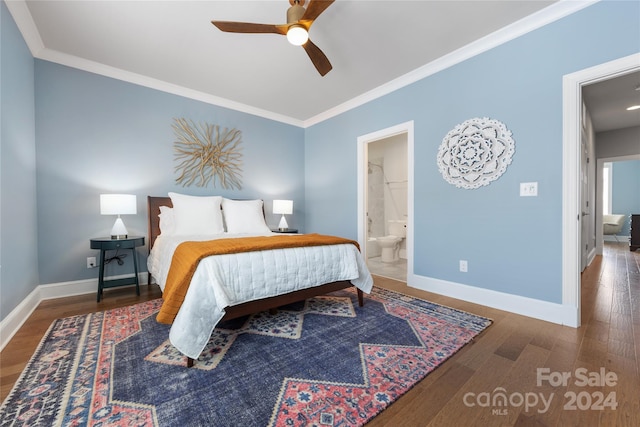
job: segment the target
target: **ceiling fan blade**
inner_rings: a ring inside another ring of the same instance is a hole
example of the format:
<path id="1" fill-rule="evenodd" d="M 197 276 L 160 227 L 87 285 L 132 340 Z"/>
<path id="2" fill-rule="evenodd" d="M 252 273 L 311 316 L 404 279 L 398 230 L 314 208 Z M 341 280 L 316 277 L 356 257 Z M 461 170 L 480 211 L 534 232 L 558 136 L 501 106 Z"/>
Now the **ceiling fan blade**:
<path id="1" fill-rule="evenodd" d="M 332 4 L 336 0 L 310 0 L 308 5 L 304 14 L 300 20 L 303 21 L 311 21 L 315 20 L 318 16 Z"/>
<path id="2" fill-rule="evenodd" d="M 248 23 L 228 21 L 211 21 L 213 25 L 222 31 L 226 32 L 241 33 L 272 33 L 286 35 L 288 27 L 288 25 L 258 24 L 260 23 Z"/>
<path id="3" fill-rule="evenodd" d="M 313 43 L 309 40 L 302 46 L 307 53 L 312 62 L 322 77 L 332 70 L 332 66 L 325 54 Z"/>

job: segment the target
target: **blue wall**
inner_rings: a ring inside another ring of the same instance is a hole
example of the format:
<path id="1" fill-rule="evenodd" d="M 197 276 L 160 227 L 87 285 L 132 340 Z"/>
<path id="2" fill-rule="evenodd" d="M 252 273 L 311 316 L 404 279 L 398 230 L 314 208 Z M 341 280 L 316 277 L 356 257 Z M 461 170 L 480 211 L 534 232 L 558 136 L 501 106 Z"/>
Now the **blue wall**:
<path id="1" fill-rule="evenodd" d="M 386 127 L 413 120 L 414 126 L 414 274 L 557 303 L 562 301 L 562 76 L 567 74 L 640 51 L 640 2 L 605 2 L 599 3 L 371 102 L 306 130 L 306 224 L 309 229 L 355 237 L 357 226 L 356 173 L 357 137 Z M 458 189 L 444 181 L 438 171 L 436 157 L 439 145 L 447 132 L 460 123 L 474 117 L 488 117 L 502 121 L 512 132 L 517 145 L 513 161 L 503 176 L 489 185 L 475 190 Z M 539 197 L 519 197 L 519 182 L 538 181 Z M 459 259 L 469 260 L 469 273 L 459 273 Z"/>
<path id="2" fill-rule="evenodd" d="M 38 240 L 36 221 L 36 186 L 34 90 L 34 61 L 4 2 L 0 2 L 0 142 L 0 193 L 1 197 L 0 228 L 0 317 L 1 320 L 39 285 L 37 248 Z"/>
<path id="3" fill-rule="evenodd" d="M 629 236 L 630 232 L 630 224 L 628 216 L 632 214 L 640 214 L 640 160 L 629 160 L 627 161 L 617 161 L 612 163 L 612 213 L 617 214 L 624 214 L 627 218 L 623 227 L 619 234 L 623 236 Z"/>
<path id="4" fill-rule="evenodd" d="M 278 218 L 270 214 L 272 198 L 294 199 L 294 214 L 291 218 L 291 226 L 304 227 L 303 199 L 304 155 L 303 130 L 296 127 L 123 82 L 36 59 L 36 115 L 38 215 L 40 273 L 41 283 L 53 283 L 97 277 L 97 269 L 86 269 L 86 257 L 98 254 L 89 248 L 89 238 L 108 235 L 116 217 L 99 215 L 99 193 L 136 193 L 138 202 L 138 215 L 122 217 L 131 235 L 147 235 L 147 195 L 165 195 L 170 191 L 199 195 L 214 194 L 237 198 L 262 198 L 266 200 L 267 221 L 273 226 L 277 226 Z M 216 188 L 183 187 L 175 183 L 173 119 L 181 117 L 198 122 L 206 122 L 242 131 L 243 188 L 239 191 Z M 108 265 L 107 274 L 115 275 L 132 272 L 132 264 L 121 267 Z M 146 266 L 146 249 L 140 251 L 142 265 Z"/>
<path id="5" fill-rule="evenodd" d="M 37 285 L 95 278 L 98 270 L 85 268 L 85 257 L 97 255 L 89 246 L 89 238 L 108 234 L 115 218 L 99 215 L 99 194 L 105 192 L 130 192 L 138 196 L 138 215 L 123 217 L 131 234 L 146 235 L 146 196 L 178 191 L 193 194 L 219 194 L 230 197 L 292 198 L 295 211 L 288 223 L 300 229 L 356 237 L 356 138 L 365 134 L 411 120 L 415 123 L 414 269 L 418 275 L 555 302 L 561 301 L 562 75 L 640 51 L 639 2 L 602 2 L 360 107 L 304 130 L 299 128 L 39 60 L 34 61 L 3 3 L 2 10 L 2 195 L 2 283 L 2 319 Z M 243 189 L 236 192 L 175 185 L 172 120 L 179 117 L 237 128 L 243 132 Z M 491 117 L 507 124 L 517 144 L 512 164 L 498 181 L 477 190 L 460 190 L 446 183 L 438 173 L 436 161 L 437 148 L 449 129 L 471 117 Z M 539 181 L 539 198 L 518 198 L 519 182 Z M 107 274 L 124 274 L 131 270 L 131 265 L 113 267 Z M 458 259 L 469 260 L 469 273 L 458 273 Z M 278 220 L 267 203 L 267 219 L 275 226 Z M 147 249 L 140 251 L 143 266 Z"/>

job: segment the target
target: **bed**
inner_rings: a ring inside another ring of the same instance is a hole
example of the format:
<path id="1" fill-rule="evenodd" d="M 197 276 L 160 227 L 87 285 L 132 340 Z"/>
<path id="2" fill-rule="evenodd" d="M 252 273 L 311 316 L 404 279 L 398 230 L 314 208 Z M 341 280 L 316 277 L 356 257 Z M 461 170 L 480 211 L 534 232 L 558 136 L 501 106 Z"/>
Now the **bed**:
<path id="1" fill-rule="evenodd" d="M 213 330 L 218 322 L 268 310 L 273 311 L 278 307 L 353 286 L 357 288 L 358 304 L 363 306 L 363 292 L 369 293 L 374 283 L 356 244 L 342 242 L 338 244 L 326 243 L 322 246 L 290 247 L 289 239 L 311 239 L 313 235 L 290 235 L 274 233 L 265 226 L 262 201 L 222 199 L 217 210 L 225 212 L 222 234 L 219 227 L 201 234 L 194 228 L 175 233 L 174 214 L 184 215 L 185 210 L 196 218 L 186 222 L 187 228 L 194 226 L 207 211 L 191 202 L 201 203 L 203 198 L 169 193 L 170 197 L 148 196 L 148 217 L 149 255 L 148 260 L 149 284 L 153 278 L 163 291 L 163 307 L 158 315 L 158 320 L 171 325 L 169 336 L 172 345 L 187 357 L 187 366 L 191 367 L 206 345 Z M 168 319 L 161 316 L 174 287 L 176 266 L 172 256 L 189 245 L 216 247 L 234 241 L 245 242 L 253 240 L 283 241 L 283 248 L 244 252 L 209 255 L 202 258 L 192 270 L 192 275 L 182 280 L 189 282 L 175 317 Z M 211 213 L 216 210 L 214 203 Z M 260 215 L 261 220 L 253 220 Z"/>

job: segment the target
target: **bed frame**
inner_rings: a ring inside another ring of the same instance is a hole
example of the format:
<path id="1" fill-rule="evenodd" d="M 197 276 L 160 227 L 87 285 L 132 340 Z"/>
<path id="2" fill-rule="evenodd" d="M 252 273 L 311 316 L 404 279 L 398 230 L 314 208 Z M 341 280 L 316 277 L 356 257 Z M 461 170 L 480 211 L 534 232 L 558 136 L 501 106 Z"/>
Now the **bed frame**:
<path id="1" fill-rule="evenodd" d="M 348 281 L 337 281 L 306 289 L 295 291 L 277 296 L 256 300 L 233 306 L 229 306 L 224 309 L 226 313 L 222 320 L 228 320 L 268 310 L 272 312 L 279 307 L 335 291 L 348 288 L 354 286 Z M 150 252 L 160 231 L 159 222 L 160 206 L 172 207 L 172 203 L 170 197 L 166 197 L 148 196 L 148 234 L 149 238 L 148 243 Z M 364 299 L 362 290 L 357 289 L 358 305 L 363 307 Z M 187 366 L 189 367 L 193 366 L 194 360 L 188 357 Z M 148 273 L 148 283 L 151 284 L 151 273 Z"/>

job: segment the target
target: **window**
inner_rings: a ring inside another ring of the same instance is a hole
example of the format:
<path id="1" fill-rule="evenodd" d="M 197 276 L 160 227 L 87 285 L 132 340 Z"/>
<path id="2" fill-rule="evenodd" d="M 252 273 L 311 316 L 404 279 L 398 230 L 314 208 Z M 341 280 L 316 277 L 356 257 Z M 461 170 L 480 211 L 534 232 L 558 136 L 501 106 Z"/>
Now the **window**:
<path id="1" fill-rule="evenodd" d="M 612 162 L 605 162 L 603 166 L 603 197 L 602 201 L 603 211 L 603 215 L 611 214 L 612 208 Z"/>

